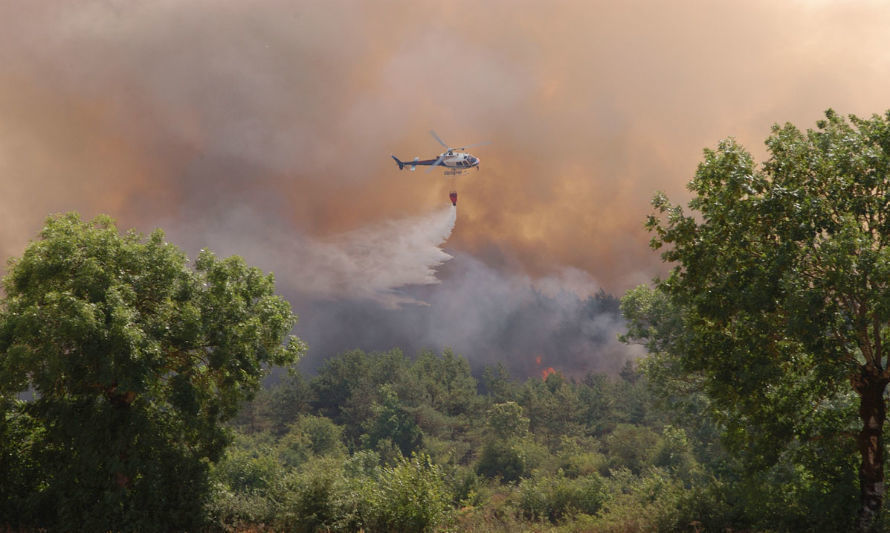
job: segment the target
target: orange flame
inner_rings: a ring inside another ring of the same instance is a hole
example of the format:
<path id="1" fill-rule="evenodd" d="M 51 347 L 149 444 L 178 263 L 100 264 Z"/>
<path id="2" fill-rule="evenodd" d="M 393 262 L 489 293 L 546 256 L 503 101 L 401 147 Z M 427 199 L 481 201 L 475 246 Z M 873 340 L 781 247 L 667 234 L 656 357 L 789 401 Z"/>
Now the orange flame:
<path id="1" fill-rule="evenodd" d="M 552 367 L 547 367 L 541 371 L 541 374 L 542 380 L 546 380 L 549 375 L 554 373 L 557 371 Z"/>

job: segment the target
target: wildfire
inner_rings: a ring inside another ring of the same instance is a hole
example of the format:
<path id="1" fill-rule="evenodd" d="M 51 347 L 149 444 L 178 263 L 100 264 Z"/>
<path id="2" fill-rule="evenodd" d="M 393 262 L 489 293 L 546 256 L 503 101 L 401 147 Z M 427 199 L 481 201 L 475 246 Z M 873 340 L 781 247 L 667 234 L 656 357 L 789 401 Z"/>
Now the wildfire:
<path id="1" fill-rule="evenodd" d="M 540 370 L 542 380 L 546 380 L 548 376 L 556 372 L 556 370 L 552 367 L 547 367 Z M 535 359 L 537 365 L 540 366 L 542 363 L 542 356 L 538 355 Z"/>

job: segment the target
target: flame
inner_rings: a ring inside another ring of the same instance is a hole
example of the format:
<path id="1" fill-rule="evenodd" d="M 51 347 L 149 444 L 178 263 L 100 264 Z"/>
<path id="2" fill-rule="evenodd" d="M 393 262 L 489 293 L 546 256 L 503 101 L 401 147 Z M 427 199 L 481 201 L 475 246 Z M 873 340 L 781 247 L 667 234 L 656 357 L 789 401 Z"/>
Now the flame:
<path id="1" fill-rule="evenodd" d="M 545 367 L 540 372 L 542 380 L 546 380 L 548 376 L 556 372 L 556 370 L 552 367 Z M 540 366 L 542 363 L 542 356 L 538 355 L 535 359 L 537 365 Z"/>

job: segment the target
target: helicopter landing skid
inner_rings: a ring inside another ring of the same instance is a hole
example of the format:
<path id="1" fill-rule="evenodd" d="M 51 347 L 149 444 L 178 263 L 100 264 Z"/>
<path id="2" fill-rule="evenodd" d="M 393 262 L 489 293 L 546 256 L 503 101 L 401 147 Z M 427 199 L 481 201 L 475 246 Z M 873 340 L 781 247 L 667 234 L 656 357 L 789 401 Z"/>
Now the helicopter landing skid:
<path id="1" fill-rule="evenodd" d="M 446 170 L 443 175 L 449 176 L 448 175 L 454 176 L 461 175 L 462 175 L 464 171 L 463 169 L 455 169 L 451 170 Z"/>

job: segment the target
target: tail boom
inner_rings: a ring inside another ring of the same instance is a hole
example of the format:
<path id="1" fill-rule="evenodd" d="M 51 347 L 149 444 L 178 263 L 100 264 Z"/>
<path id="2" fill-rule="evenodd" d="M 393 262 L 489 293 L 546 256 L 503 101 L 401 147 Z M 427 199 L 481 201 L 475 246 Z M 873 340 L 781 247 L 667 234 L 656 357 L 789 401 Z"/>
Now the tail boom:
<path id="1" fill-rule="evenodd" d="M 406 166 L 410 167 L 409 170 L 414 171 L 417 165 L 432 165 L 437 161 L 434 159 L 420 161 L 419 157 L 415 157 L 413 161 L 408 162 L 400 161 L 395 155 L 390 155 L 397 164 L 399 166 L 399 170 L 403 170 Z"/>

